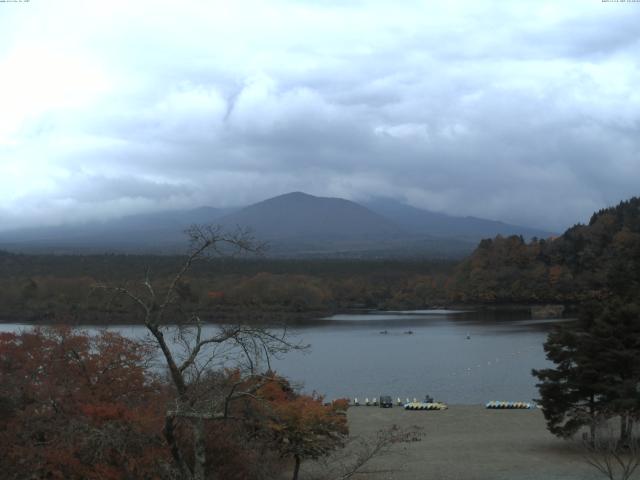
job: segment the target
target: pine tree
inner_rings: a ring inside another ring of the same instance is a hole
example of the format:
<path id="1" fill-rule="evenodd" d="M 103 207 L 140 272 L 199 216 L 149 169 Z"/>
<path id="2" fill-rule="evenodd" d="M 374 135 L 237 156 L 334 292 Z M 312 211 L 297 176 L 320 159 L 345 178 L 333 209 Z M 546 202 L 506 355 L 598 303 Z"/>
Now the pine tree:
<path id="1" fill-rule="evenodd" d="M 620 420 L 620 439 L 624 444 L 629 441 L 632 429 L 633 419 L 640 415 L 640 305 L 619 299 L 608 301 L 604 306 L 601 311 L 596 313 L 590 326 L 591 335 L 590 340 L 596 343 L 601 352 L 598 358 L 603 398 L 607 408 L 607 416 L 618 416 Z"/>
<path id="2" fill-rule="evenodd" d="M 569 327 L 561 327 L 550 334 L 544 346 L 548 359 L 555 363 L 556 367 L 531 372 L 541 381 L 538 386 L 541 397 L 539 401 L 542 407 L 549 431 L 558 436 L 566 438 L 573 436 L 582 426 L 589 426 L 593 440 L 598 419 L 603 409 L 602 387 L 599 383 L 600 379 L 595 352 L 589 350 L 593 343 L 586 340 L 588 332 Z"/>
<path id="3" fill-rule="evenodd" d="M 548 359 L 556 364 L 555 368 L 532 371 L 540 381 L 538 386 L 549 431 L 561 437 L 572 437 L 582 426 L 589 426 L 593 442 L 597 423 L 602 420 L 619 416 L 621 422 L 620 439 L 623 443 L 629 440 L 633 419 L 640 415 L 640 308 L 637 304 L 617 298 L 612 298 L 603 303 L 590 305 L 585 308 L 576 324 L 562 327 L 550 334 L 544 346 Z"/>

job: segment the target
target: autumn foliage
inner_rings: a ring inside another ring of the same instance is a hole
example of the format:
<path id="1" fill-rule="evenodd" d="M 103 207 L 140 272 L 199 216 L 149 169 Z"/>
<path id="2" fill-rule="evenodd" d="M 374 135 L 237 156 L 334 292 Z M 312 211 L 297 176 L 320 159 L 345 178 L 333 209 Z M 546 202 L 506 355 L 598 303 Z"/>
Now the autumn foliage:
<path id="1" fill-rule="evenodd" d="M 271 442 L 282 457 L 291 458 L 295 461 L 293 479 L 297 478 L 301 461 L 305 459 L 316 459 L 328 455 L 334 450 L 343 446 L 348 433 L 346 413 L 348 406 L 348 400 L 338 400 L 332 403 L 324 404 L 323 397 L 316 394 L 308 395 L 299 395 L 293 391 L 287 381 L 274 375 L 261 389 L 259 393 L 260 397 L 267 401 L 258 406 L 263 412 L 267 419 L 266 426 L 271 437 Z"/>
<path id="2" fill-rule="evenodd" d="M 616 206 L 599 211 L 592 216 L 588 225 L 576 225 L 555 239 L 534 239 L 527 243 L 522 237 L 514 236 L 482 240 L 475 251 L 457 267 L 447 291 L 450 300 L 460 303 L 577 303 L 594 300 L 601 301 L 613 295 L 628 295 L 638 291 L 640 287 L 640 198 L 633 198 Z"/>
<path id="3" fill-rule="evenodd" d="M 107 332 L 92 337 L 64 328 L 54 329 L 38 329 L 17 334 L 0 333 L 0 449 L 3 453 L 0 463 L 6 478 L 38 478 L 85 479 L 160 478 L 161 464 L 166 461 L 161 429 L 165 392 L 161 384 L 146 372 L 144 364 L 148 353 L 142 346 L 119 335 Z"/>
<path id="4" fill-rule="evenodd" d="M 154 374 L 147 364 L 154 353 L 148 346 L 107 331 L 94 336 L 63 327 L 59 328 L 39 328 L 19 333 L 0 333 L 0 468 L 4 479 L 160 479 L 179 478 L 163 430 L 167 409 L 175 400 L 175 393 L 165 378 Z M 267 479 L 287 468 L 292 458 L 298 465 L 302 460 L 324 456 L 342 445 L 348 431 L 345 414 L 346 404 L 339 402 L 324 406 L 322 397 L 302 395 L 295 392 L 286 380 L 273 373 L 245 377 L 237 370 L 212 373 L 211 382 L 222 393 L 231 386 L 256 393 L 229 405 L 229 418 L 222 420 L 207 420 L 206 425 L 207 469 L 228 480 Z M 190 447 L 188 434 L 179 439 L 187 453 Z"/>

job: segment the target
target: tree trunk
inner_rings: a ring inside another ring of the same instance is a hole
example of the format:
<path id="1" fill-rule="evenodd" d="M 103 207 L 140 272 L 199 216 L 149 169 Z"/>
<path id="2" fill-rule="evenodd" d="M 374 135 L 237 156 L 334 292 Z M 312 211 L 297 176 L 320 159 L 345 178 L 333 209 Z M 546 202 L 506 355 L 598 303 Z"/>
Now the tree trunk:
<path id="1" fill-rule="evenodd" d="M 295 462 L 295 463 L 292 480 L 298 480 L 299 471 L 301 462 L 301 460 L 300 456 L 296 455 L 294 456 Z"/>
<path id="2" fill-rule="evenodd" d="M 147 323 L 147 328 L 153 335 L 156 339 L 166 360 L 172 380 L 180 396 L 186 395 L 187 387 L 184 377 L 182 373 L 176 364 L 173 356 L 164 338 L 162 331 L 157 326 Z"/>
<path id="3" fill-rule="evenodd" d="M 595 446 L 597 427 L 598 420 L 595 408 L 595 400 L 594 395 L 591 395 L 591 398 L 589 407 L 591 420 L 590 425 L 590 442 L 591 446 Z"/>
<path id="4" fill-rule="evenodd" d="M 183 458 L 175 434 L 175 427 L 174 423 L 175 417 L 167 415 L 165 422 L 164 435 L 170 448 L 171 453 L 174 460 L 180 471 L 182 478 L 187 479 L 192 479 L 192 473 L 189 467 Z"/>
<path id="5" fill-rule="evenodd" d="M 204 430 L 204 420 L 201 418 L 195 418 L 192 422 L 194 445 L 194 457 L 193 480 L 205 480 L 206 449 Z"/>
<path id="6" fill-rule="evenodd" d="M 630 430 L 630 419 L 628 413 L 622 413 L 620 416 L 620 446 L 624 446 L 629 444 L 631 431 Z"/>
<path id="7" fill-rule="evenodd" d="M 595 446 L 596 434 L 597 425 L 595 419 L 593 419 L 590 425 L 590 436 L 589 440 L 592 447 Z"/>

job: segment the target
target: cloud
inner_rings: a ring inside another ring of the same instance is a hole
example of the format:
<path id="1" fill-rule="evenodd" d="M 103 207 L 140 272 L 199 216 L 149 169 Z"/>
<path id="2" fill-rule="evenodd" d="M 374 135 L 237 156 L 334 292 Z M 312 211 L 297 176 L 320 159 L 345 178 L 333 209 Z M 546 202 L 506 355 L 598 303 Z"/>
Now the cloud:
<path id="1" fill-rule="evenodd" d="M 109 217 L 153 209 L 241 205 L 293 190 L 358 199 L 389 195 L 420 207 L 458 215 L 473 215 L 558 230 L 587 219 L 592 211 L 638 193 L 636 182 L 640 175 L 640 36 L 635 26 L 640 20 L 638 4 L 529 1 L 494 4 L 479 2 L 313 2 L 271 1 L 153 3 L 108 1 L 98 9 L 63 0 L 54 4 L 29 3 L 13 9 L 0 22 L 8 40 L 0 48 L 0 184 L 0 218 L 5 229 L 18 225 Z"/>

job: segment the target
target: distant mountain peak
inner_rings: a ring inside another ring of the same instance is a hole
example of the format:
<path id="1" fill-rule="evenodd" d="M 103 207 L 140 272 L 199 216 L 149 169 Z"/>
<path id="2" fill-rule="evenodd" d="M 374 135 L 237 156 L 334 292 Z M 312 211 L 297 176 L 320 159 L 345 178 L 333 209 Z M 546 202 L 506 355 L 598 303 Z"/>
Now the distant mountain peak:
<path id="1" fill-rule="evenodd" d="M 301 191 L 292 191 L 294 192 L 290 192 L 279 195 L 275 197 L 270 198 L 272 199 L 279 198 L 294 198 L 298 197 L 307 198 L 319 198 L 315 196 Z"/>
<path id="2" fill-rule="evenodd" d="M 415 208 L 393 199 L 373 199 L 363 204 L 342 198 L 316 196 L 300 191 L 292 191 L 237 209 L 218 209 L 204 205 L 193 209 L 139 214 L 102 222 L 60 226 L 55 228 L 44 227 L 0 233 L 0 248 L 22 251 L 40 251 L 75 252 L 102 251 L 171 252 L 180 251 L 184 246 L 185 238 L 183 232 L 189 225 L 218 223 L 221 227 L 232 230 L 239 226 L 249 228 L 259 240 L 269 242 L 276 255 L 295 256 L 301 254 L 344 254 L 361 255 L 357 252 L 369 252 L 373 255 L 411 255 L 415 252 L 441 252 L 445 255 L 470 252 L 477 241 L 497 234 L 548 237 L 547 233 L 500 222 L 471 217 L 462 218 Z"/>
<path id="3" fill-rule="evenodd" d="M 264 200 L 257 204 L 268 202 L 277 201 L 315 201 L 332 200 L 343 201 L 347 202 L 349 201 L 341 198 L 317 196 L 300 191 L 293 191 L 272 197 Z"/>
<path id="4" fill-rule="evenodd" d="M 316 200 L 320 198 L 310 194 L 303 192 L 299 191 L 295 191 L 278 195 L 261 201 L 255 204 L 260 204 L 268 202 L 290 201 L 311 200 Z"/>

